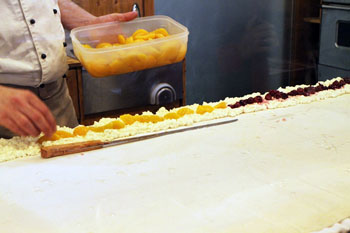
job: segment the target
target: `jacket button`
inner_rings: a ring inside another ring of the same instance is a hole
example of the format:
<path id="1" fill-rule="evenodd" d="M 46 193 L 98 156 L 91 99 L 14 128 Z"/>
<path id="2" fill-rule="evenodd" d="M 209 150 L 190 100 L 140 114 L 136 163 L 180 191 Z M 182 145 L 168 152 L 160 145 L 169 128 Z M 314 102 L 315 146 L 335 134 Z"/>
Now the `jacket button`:
<path id="1" fill-rule="evenodd" d="M 58 13 L 57 9 L 53 9 L 53 13 L 56 14 Z"/>
<path id="2" fill-rule="evenodd" d="M 41 58 L 44 59 L 47 57 L 46 54 L 41 54 Z"/>
<path id="3" fill-rule="evenodd" d="M 31 19 L 30 22 L 30 24 L 35 24 L 35 20 L 33 19 Z"/>

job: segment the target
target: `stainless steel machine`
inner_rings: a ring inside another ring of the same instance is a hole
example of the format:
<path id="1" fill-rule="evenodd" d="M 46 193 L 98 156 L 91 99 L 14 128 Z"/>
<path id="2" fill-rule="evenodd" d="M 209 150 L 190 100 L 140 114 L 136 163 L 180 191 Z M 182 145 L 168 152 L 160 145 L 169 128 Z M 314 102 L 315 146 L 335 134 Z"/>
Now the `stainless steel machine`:
<path id="1" fill-rule="evenodd" d="M 155 105 L 160 106 L 171 104 L 183 98 L 183 64 L 182 62 L 174 64 L 127 74 L 100 78 L 94 78 L 84 69 L 82 74 L 83 81 L 84 114 L 86 115 L 124 109 L 131 109 L 139 107 Z"/>

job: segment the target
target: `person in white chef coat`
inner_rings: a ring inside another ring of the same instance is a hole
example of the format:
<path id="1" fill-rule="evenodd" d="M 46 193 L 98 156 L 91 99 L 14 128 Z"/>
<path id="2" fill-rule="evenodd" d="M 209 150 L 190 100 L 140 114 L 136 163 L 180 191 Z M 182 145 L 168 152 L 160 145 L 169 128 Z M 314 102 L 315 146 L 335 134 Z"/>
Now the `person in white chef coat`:
<path id="1" fill-rule="evenodd" d="M 137 17 L 137 12 L 130 12 L 122 14 L 112 14 L 96 17 L 81 8 L 70 0 L 0 0 L 0 6 L 3 22 L 0 27 L 0 137 L 9 138 L 15 135 L 26 136 L 37 136 L 42 132 L 49 137 L 56 131 L 56 125 L 74 127 L 78 124 L 73 106 L 64 77 L 68 68 L 66 60 L 64 27 L 68 29 L 91 24 L 114 21 L 128 21 Z"/>

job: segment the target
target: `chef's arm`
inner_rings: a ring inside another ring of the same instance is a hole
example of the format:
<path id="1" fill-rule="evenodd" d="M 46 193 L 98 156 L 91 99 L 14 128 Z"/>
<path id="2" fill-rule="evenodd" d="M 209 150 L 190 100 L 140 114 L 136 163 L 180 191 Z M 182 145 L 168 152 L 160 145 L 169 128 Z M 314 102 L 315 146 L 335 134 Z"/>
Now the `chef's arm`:
<path id="1" fill-rule="evenodd" d="M 61 14 L 61 20 L 63 25 L 66 29 L 70 30 L 76 27 L 94 24 L 107 22 L 118 21 L 122 22 L 131 20 L 137 17 L 137 12 L 130 12 L 119 14 L 120 13 L 115 13 L 97 17 L 91 14 L 70 0 L 58 0 L 60 10 Z"/>
<path id="2" fill-rule="evenodd" d="M 27 90 L 17 89 L 4 86 L 0 85 L 0 125 L 10 130 L 14 133 L 21 136 L 37 136 L 43 131 L 47 136 L 51 136 L 56 130 L 56 122 L 52 114 L 46 105 L 35 95 L 31 92 Z"/>

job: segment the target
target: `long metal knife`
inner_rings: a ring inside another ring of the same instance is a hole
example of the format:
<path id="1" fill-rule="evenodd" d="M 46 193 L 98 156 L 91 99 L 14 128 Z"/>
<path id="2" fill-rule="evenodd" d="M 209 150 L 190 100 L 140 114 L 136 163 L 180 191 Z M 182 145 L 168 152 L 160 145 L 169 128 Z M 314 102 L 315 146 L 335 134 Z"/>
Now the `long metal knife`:
<path id="1" fill-rule="evenodd" d="M 124 144 L 143 140 L 162 136 L 182 132 L 198 129 L 204 128 L 221 125 L 225 124 L 232 123 L 238 120 L 239 119 L 227 119 L 220 121 L 211 123 L 198 125 L 192 126 L 183 127 L 174 129 L 170 129 L 166 131 L 156 132 L 150 134 L 138 136 L 134 136 L 129 138 L 121 139 L 114 141 L 108 142 L 103 145 L 104 148 L 122 144 Z"/>
<path id="2" fill-rule="evenodd" d="M 44 147 L 41 148 L 41 157 L 45 158 L 49 158 L 68 154 L 77 153 L 99 149 L 104 148 L 110 147 L 123 144 L 149 139 L 166 135 L 193 130 L 215 126 L 236 122 L 238 119 L 234 119 L 228 118 L 230 119 L 225 119 L 218 121 L 210 123 L 202 122 L 202 124 L 198 125 L 184 127 L 173 129 L 165 130 L 167 131 L 156 132 L 144 135 L 138 135 L 130 137 L 109 142 L 102 142 L 98 140 L 82 142 L 60 145 Z"/>

